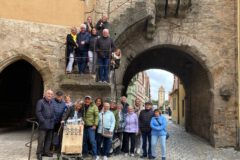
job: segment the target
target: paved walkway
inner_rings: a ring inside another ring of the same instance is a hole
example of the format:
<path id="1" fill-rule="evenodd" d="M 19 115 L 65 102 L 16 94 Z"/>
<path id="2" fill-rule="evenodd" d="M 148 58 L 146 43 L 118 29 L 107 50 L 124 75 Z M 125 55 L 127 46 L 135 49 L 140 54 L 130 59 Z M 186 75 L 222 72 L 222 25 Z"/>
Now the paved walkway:
<path id="1" fill-rule="evenodd" d="M 168 129 L 170 134 L 170 138 L 167 142 L 167 160 L 240 160 L 240 152 L 235 151 L 233 148 L 223 149 L 217 149 L 213 148 L 204 140 L 196 136 L 187 133 L 180 127 L 174 124 L 169 121 Z M 15 131 L 0 129 L 0 149 L 1 153 L 0 156 L 0 160 L 27 160 L 28 156 L 28 149 L 24 145 L 28 140 L 30 136 L 30 131 Z M 112 157 L 108 160 L 140 160 L 140 157 L 131 158 L 133 157 L 125 157 L 122 155 L 118 156 Z M 33 149 L 32 154 L 33 154 L 32 159 L 35 159 L 36 140 L 33 145 Z M 159 151 L 160 156 L 160 147 L 158 147 Z"/>

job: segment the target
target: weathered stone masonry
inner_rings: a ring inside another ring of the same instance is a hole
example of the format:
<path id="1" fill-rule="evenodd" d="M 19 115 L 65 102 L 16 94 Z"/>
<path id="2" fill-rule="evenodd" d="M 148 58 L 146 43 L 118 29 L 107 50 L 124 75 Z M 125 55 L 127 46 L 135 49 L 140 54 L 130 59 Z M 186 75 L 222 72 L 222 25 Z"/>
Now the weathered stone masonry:
<path id="1" fill-rule="evenodd" d="M 210 141 L 211 144 L 217 147 L 237 146 L 237 114 L 238 110 L 237 106 L 236 61 L 236 50 L 237 46 L 236 39 L 236 0 L 227 1 L 191 0 L 191 6 L 184 11 L 184 16 L 177 18 L 175 16 L 163 17 L 160 10 L 155 8 L 156 4 L 161 5 L 152 0 L 145 4 L 135 1 L 133 6 L 122 8 L 121 17 L 115 12 L 111 16 L 112 26 L 118 26 L 121 30 L 112 30 L 112 35 L 118 45 L 123 51 L 123 58 L 121 67 L 118 72 L 117 79 L 118 87 L 118 95 L 123 94 L 127 87 L 128 81 L 135 72 L 154 67 L 168 70 L 178 75 L 184 82 L 188 100 L 186 118 L 186 128 L 190 131 Z M 65 52 L 64 44 L 66 35 L 70 29 L 65 27 L 2 19 L 0 19 L 0 71 L 2 71 L 8 66 L 18 60 L 23 59 L 32 64 L 40 73 L 43 79 L 45 88 L 62 89 L 80 97 L 86 94 L 90 94 L 95 97 L 100 96 L 109 96 L 110 91 L 110 87 L 95 84 L 93 78 L 89 77 L 67 77 L 64 72 L 65 64 L 64 60 Z M 142 12 L 132 17 L 130 13 L 134 13 L 136 10 L 127 8 L 141 9 Z M 104 10 L 108 7 L 100 0 L 102 9 Z M 225 93 L 230 94 L 229 100 L 224 100 Z M 174 2 L 171 9 L 174 9 Z M 122 24 L 127 24 L 122 28 Z M 119 3 L 124 0 L 118 0 Z"/>

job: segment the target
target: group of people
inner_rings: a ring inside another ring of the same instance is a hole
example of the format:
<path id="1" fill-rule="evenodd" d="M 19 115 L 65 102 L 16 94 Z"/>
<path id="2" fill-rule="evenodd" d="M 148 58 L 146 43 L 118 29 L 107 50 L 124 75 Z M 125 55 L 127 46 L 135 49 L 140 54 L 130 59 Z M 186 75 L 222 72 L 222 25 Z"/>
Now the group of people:
<path id="1" fill-rule="evenodd" d="M 161 113 L 159 109 L 152 110 L 152 104 L 149 100 L 143 107 L 139 98 L 135 99 L 135 105 L 133 106 L 128 105 L 126 96 L 121 97 L 121 104 L 112 101 L 110 97 L 104 100 L 101 98 L 96 98 L 94 101 L 91 96 L 85 96 L 83 100 L 79 99 L 72 103 L 69 95 L 64 95 L 63 92 L 59 91 L 54 95 L 52 90 L 48 90 L 44 93 L 44 97 L 38 101 L 36 109 L 36 114 L 39 124 L 39 133 L 37 151 L 37 156 L 38 160 L 42 160 L 42 156 L 52 156 L 50 149 L 53 145 L 59 154 L 61 151 L 61 139 L 58 144 L 54 144 L 53 137 L 63 123 L 70 118 L 76 117 L 83 119 L 84 123 L 83 146 L 83 155 L 88 157 L 90 153 L 94 160 L 99 160 L 102 155 L 104 160 L 107 160 L 111 153 L 116 154 L 124 153 L 124 155 L 133 157 L 137 154 L 141 154 L 141 145 L 142 147 L 142 153 L 141 158 L 146 158 L 153 159 L 157 158 L 156 148 L 158 140 L 160 140 L 162 155 L 162 160 L 166 160 L 166 141 L 167 129 L 166 131 L 167 122 L 166 118 Z M 113 142 L 117 139 L 119 140 L 120 144 L 114 148 L 112 146 Z M 113 136 L 105 136 L 106 132 Z"/>
<path id="2" fill-rule="evenodd" d="M 113 72 L 119 67 L 120 63 L 121 54 L 121 50 L 115 47 L 114 41 L 110 38 L 108 17 L 104 16 L 99 20 L 95 26 L 94 25 L 90 16 L 89 15 L 86 22 L 80 25 L 80 30 L 79 33 L 76 27 L 71 27 L 71 33 L 67 35 L 66 42 L 66 61 L 67 59 L 66 68 L 66 73 L 72 73 L 74 63 L 74 59 L 76 63 L 77 62 L 79 74 L 84 74 L 88 73 L 97 75 L 97 81 L 107 83 L 109 82 L 109 77 L 112 73 L 110 75 L 110 70 Z"/>

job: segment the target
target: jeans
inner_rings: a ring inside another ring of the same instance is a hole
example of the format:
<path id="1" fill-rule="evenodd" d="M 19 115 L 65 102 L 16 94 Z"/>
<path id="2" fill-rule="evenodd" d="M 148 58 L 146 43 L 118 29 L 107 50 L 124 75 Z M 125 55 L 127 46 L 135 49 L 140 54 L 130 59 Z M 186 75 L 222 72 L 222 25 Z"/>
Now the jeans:
<path id="1" fill-rule="evenodd" d="M 94 61 L 93 57 L 94 59 L 93 54 L 95 54 L 91 51 L 88 51 L 88 56 L 89 60 L 88 64 L 89 68 L 89 73 L 93 73 L 94 71 L 93 69 L 94 63 L 93 59 Z"/>
<path id="2" fill-rule="evenodd" d="M 134 153 L 135 145 L 135 139 L 136 133 L 132 133 L 124 132 L 123 135 L 123 142 L 124 146 L 122 146 L 123 148 L 123 152 L 128 153 L 129 153 L 129 138 L 131 143 L 130 149 L 130 153 Z"/>
<path id="3" fill-rule="evenodd" d="M 95 130 L 92 129 L 92 127 L 85 127 L 84 130 L 83 148 L 83 152 L 84 154 L 88 154 L 89 152 L 88 147 L 89 149 L 88 144 L 88 140 L 89 140 L 91 145 L 92 151 L 93 156 L 96 156 L 97 154 L 97 147 L 95 135 Z"/>
<path id="4" fill-rule="evenodd" d="M 109 59 L 107 58 L 98 58 L 99 70 L 99 80 L 102 81 L 108 81 L 109 64 Z"/>
<path id="5" fill-rule="evenodd" d="M 38 139 L 37 150 L 36 154 L 49 154 L 50 152 L 50 148 L 52 141 L 53 130 L 39 130 L 38 133 Z"/>
<path id="6" fill-rule="evenodd" d="M 148 156 L 146 155 L 151 156 L 152 155 L 151 146 L 151 131 L 147 132 L 141 132 L 142 136 L 142 144 L 143 156 Z M 147 150 L 147 140 L 148 142 L 148 153 Z"/>
<path id="7" fill-rule="evenodd" d="M 102 136 L 102 135 L 98 133 L 97 136 L 97 155 L 102 155 L 100 154 L 103 153 L 103 156 L 108 156 L 109 152 L 111 148 L 112 141 L 111 138 L 107 138 Z M 101 146 L 103 142 L 103 152 L 102 153 L 101 151 Z"/>
<path id="8" fill-rule="evenodd" d="M 141 145 L 141 134 L 139 134 L 135 136 L 135 146 L 136 151 L 137 153 L 138 149 L 140 149 Z"/>
<path id="9" fill-rule="evenodd" d="M 152 149 L 152 156 L 156 157 L 157 156 L 156 152 L 156 148 L 158 140 L 160 139 L 160 143 L 162 156 L 164 159 L 166 156 L 166 136 L 156 136 L 152 135 L 151 143 Z"/>
<path id="10" fill-rule="evenodd" d="M 87 66 L 88 56 L 88 52 L 86 51 L 78 51 L 77 58 L 78 65 L 78 69 L 80 74 L 85 73 L 86 68 Z"/>
<path id="11" fill-rule="evenodd" d="M 70 53 L 69 57 L 66 58 L 68 58 L 68 62 L 66 70 L 68 72 L 72 72 L 74 60 L 74 52 L 73 52 L 71 53 Z"/>

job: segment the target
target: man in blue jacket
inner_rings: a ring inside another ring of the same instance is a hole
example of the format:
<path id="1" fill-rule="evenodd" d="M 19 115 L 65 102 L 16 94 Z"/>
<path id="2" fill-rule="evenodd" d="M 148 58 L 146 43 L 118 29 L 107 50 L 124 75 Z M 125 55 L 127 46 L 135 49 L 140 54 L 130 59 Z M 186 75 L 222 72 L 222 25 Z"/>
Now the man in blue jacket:
<path id="1" fill-rule="evenodd" d="M 86 68 L 88 60 L 88 56 L 89 44 L 90 35 L 86 30 L 86 26 L 85 24 L 81 24 L 80 27 L 80 31 L 77 36 L 77 46 L 78 44 L 77 53 L 77 57 L 79 73 L 81 74 L 85 73 Z"/>
<path id="2" fill-rule="evenodd" d="M 58 131 L 61 125 L 61 121 L 64 113 L 67 109 L 67 108 L 64 101 L 63 102 L 63 97 L 64 95 L 62 91 L 58 91 L 55 93 L 55 97 L 52 100 L 52 101 L 54 108 L 54 122 L 55 122 L 54 126 L 54 130 L 53 147 L 54 145 L 56 152 L 57 150 L 59 154 L 60 153 L 61 141 L 61 134 L 59 137 L 58 132 Z"/>
<path id="3" fill-rule="evenodd" d="M 44 97 L 37 102 L 36 110 L 36 114 L 39 124 L 38 139 L 37 152 L 36 152 L 38 160 L 42 160 L 42 156 L 46 156 L 51 157 L 52 155 L 50 152 L 50 146 L 52 141 L 52 137 L 54 126 L 54 108 L 52 102 L 53 92 L 52 90 L 48 90 L 44 93 Z"/>

